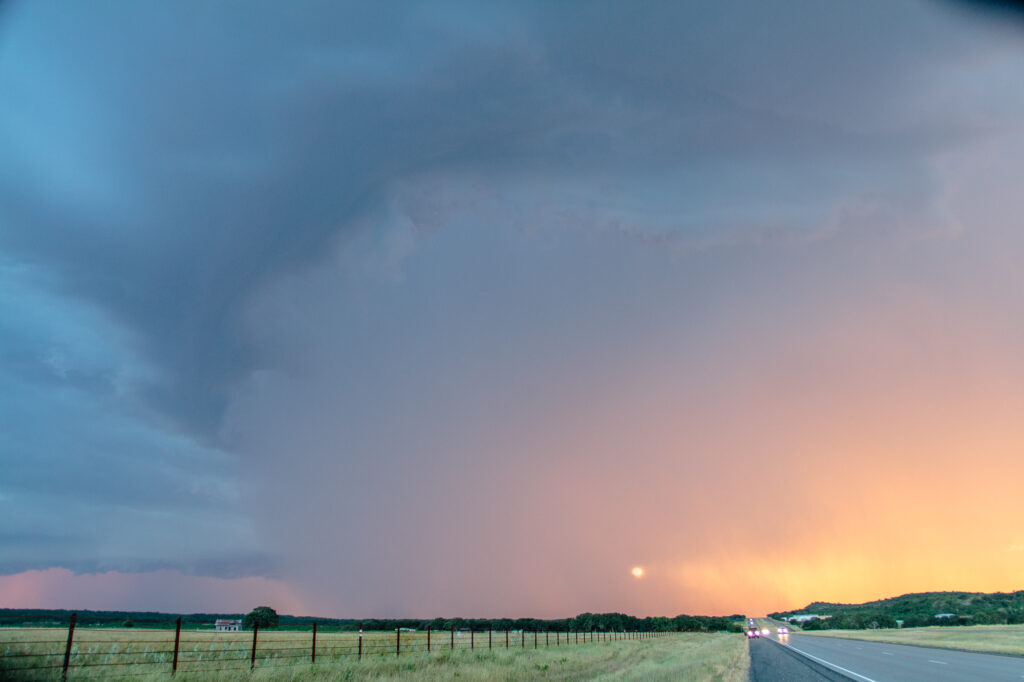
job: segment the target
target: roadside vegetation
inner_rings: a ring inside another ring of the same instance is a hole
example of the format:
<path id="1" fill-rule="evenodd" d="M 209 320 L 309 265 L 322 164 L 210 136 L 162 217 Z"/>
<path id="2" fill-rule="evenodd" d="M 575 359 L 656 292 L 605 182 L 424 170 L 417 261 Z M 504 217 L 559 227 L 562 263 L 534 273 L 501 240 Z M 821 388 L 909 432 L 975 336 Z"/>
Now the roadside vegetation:
<path id="1" fill-rule="evenodd" d="M 268 671 L 252 679 L 270 682 L 298 682 L 302 680 L 408 680 L 418 682 L 439 682 L 457 678 L 461 680 L 510 682 L 522 680 L 599 680 L 674 681 L 679 680 L 745 682 L 748 676 L 749 661 L 747 644 L 739 635 L 684 633 L 663 638 L 636 642 L 624 641 L 611 643 L 606 646 L 590 645 L 574 649 L 498 650 L 490 652 L 459 652 L 405 661 L 389 658 L 371 662 L 367 665 L 354 663 L 278 673 Z M 213 681 L 222 682 L 222 678 L 188 677 L 189 681 L 202 682 Z"/>
<path id="2" fill-rule="evenodd" d="M 239 679 L 240 673 L 254 682 L 288 682 L 302 680 L 533 680 L 698 680 L 738 682 L 747 678 L 749 659 L 745 638 L 733 633 L 667 633 L 659 637 L 558 646 L 544 646 L 543 634 L 537 648 L 503 648 L 447 651 L 440 645 L 431 653 L 416 648 L 396 657 L 392 651 L 376 650 L 367 644 L 361 661 L 350 655 L 336 655 L 354 641 L 351 633 L 340 633 L 324 640 L 315 665 L 303 660 L 288 659 L 283 653 L 306 644 L 306 633 L 278 632 L 257 657 L 255 673 L 248 673 L 248 657 L 235 655 L 246 641 L 244 633 L 190 633 L 181 657 L 175 682 L 225 682 Z M 77 647 L 68 680 L 171 680 L 166 631 L 133 628 L 96 630 Z M 59 630 L 4 628 L 0 632 L 0 678 L 14 680 L 60 680 L 60 656 L 49 655 L 59 647 Z M 11 670 L 24 664 L 36 660 L 36 667 L 25 670 Z M 374 634 L 385 637 L 387 633 L 367 633 L 367 641 Z"/>

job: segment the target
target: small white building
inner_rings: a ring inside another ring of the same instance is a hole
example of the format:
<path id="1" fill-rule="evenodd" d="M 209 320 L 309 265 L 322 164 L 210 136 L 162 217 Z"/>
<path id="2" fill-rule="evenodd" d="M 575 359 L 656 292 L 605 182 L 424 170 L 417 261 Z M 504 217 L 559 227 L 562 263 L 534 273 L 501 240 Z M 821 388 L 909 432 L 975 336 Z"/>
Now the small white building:
<path id="1" fill-rule="evenodd" d="M 832 617 L 828 615 L 808 614 L 791 615 L 787 620 L 789 622 L 793 622 L 804 623 L 812 620 L 819 619 L 823 620 Z"/>
<path id="2" fill-rule="evenodd" d="M 219 619 L 215 621 L 215 630 L 220 631 L 241 631 L 243 621 L 241 620 Z"/>

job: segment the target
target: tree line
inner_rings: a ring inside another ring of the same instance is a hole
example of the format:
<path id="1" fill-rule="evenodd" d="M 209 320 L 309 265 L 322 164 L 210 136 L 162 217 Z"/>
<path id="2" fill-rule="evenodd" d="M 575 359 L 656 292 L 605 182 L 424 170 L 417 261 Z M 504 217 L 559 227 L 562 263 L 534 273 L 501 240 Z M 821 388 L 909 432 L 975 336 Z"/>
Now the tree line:
<path id="1" fill-rule="evenodd" d="M 597 631 L 638 631 L 645 632 L 668 631 L 741 631 L 742 627 L 727 617 L 678 615 L 674 617 L 650 617 L 640 618 L 617 612 L 596 614 L 587 612 L 571 618 L 549 620 L 530 618 L 509 619 L 505 618 L 491 619 L 437 618 L 430 620 L 362 620 L 363 629 L 389 630 L 398 627 L 441 630 L 482 630 Z"/>
<path id="2" fill-rule="evenodd" d="M 260 622 L 260 628 L 273 627 L 283 630 L 309 630 L 315 621 L 319 628 L 341 631 L 372 630 L 392 630 L 399 628 L 446 630 L 472 630 L 625 631 L 653 632 L 658 631 L 742 631 L 741 624 L 733 617 L 679 615 L 674 617 L 650 617 L 640 618 L 620 613 L 585 613 L 562 619 L 511 618 L 478 619 L 461 617 L 425 619 L 339 619 L 278 615 L 271 607 L 258 607 L 247 614 L 180 614 L 183 629 L 209 629 L 217 619 L 244 620 L 248 629 L 255 622 Z M 130 622 L 133 627 L 154 628 L 173 628 L 179 614 L 121 611 L 78 611 L 77 627 L 122 627 Z M 0 609 L 0 627 L 24 626 L 33 627 L 47 626 L 62 627 L 67 625 L 72 611 L 36 609 Z M 270 614 L 259 609 L 269 609 L 276 620 L 276 626 L 258 618 L 271 618 Z"/>

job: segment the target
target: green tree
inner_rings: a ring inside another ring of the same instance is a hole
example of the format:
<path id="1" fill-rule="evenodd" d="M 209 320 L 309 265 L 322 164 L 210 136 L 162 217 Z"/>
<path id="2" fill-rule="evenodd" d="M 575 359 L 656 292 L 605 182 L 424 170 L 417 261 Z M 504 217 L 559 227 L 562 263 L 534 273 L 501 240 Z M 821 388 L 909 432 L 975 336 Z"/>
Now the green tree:
<path id="1" fill-rule="evenodd" d="M 245 616 L 243 623 L 245 629 L 250 629 L 258 625 L 260 629 L 273 628 L 277 628 L 279 619 L 277 612 L 272 608 L 268 606 L 258 606 Z"/>

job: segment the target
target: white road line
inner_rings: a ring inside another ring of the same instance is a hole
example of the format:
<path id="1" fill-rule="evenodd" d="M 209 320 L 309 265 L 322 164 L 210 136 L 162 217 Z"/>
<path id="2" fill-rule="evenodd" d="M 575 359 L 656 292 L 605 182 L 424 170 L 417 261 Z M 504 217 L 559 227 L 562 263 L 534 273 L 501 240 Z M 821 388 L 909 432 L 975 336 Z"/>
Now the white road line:
<path id="1" fill-rule="evenodd" d="M 876 682 L 875 680 L 838 665 L 829 662 L 792 646 L 787 647 L 801 654 L 832 668 L 847 673 L 867 682 Z"/>
<path id="2" fill-rule="evenodd" d="M 930 659 L 929 658 L 929 662 L 937 664 L 945 665 L 947 664 L 946 662 Z"/>
<path id="3" fill-rule="evenodd" d="M 893 653 L 889 652 L 883 652 L 885 651 L 881 652 L 885 655 L 890 655 L 890 656 L 894 655 Z"/>

